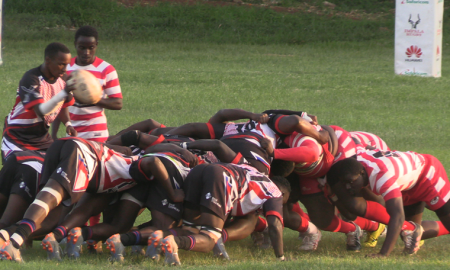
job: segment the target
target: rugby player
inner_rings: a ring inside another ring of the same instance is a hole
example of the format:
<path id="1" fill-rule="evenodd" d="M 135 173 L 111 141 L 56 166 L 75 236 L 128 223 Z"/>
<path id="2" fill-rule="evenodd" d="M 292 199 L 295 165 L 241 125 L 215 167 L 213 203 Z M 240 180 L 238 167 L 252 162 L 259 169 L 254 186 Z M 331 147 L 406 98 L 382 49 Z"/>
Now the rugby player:
<path id="1" fill-rule="evenodd" d="M 128 170 L 132 163 L 138 157 L 128 157 L 116 152 L 102 144 L 78 138 L 63 138 L 52 144 L 45 158 L 40 185 L 42 188 L 31 205 L 27 209 L 22 220 L 16 229 L 7 228 L 0 231 L 0 238 L 7 242 L 0 251 L 1 256 L 9 260 L 22 261 L 21 255 L 18 249 L 31 235 L 40 229 L 47 216 L 51 221 L 55 221 L 54 215 L 58 216 L 55 225 L 60 218 L 59 214 L 64 206 L 70 206 L 77 202 L 87 190 L 94 193 L 118 192 L 130 188 L 136 184 L 129 174 Z M 58 232 L 64 236 L 68 232 L 63 228 Z M 132 151 L 128 149 L 129 154 Z"/>
<path id="2" fill-rule="evenodd" d="M 222 236 L 222 230 L 227 216 L 244 216 L 262 207 L 268 221 L 269 233 L 276 257 L 280 260 L 285 260 L 283 253 L 283 240 L 282 236 L 283 222 L 282 214 L 283 203 L 287 201 L 289 194 L 289 183 L 283 177 L 273 177 L 272 180 L 252 167 L 245 164 L 240 165 L 221 163 L 215 164 L 202 164 L 192 169 L 186 178 L 184 187 L 185 193 L 185 210 L 183 214 L 183 228 L 163 232 L 159 230 L 153 233 L 149 240 L 150 254 L 158 254 L 159 246 L 165 251 L 165 263 L 171 265 L 181 265 L 178 255 L 178 248 L 202 252 L 210 252 Z"/>
<path id="3" fill-rule="evenodd" d="M 66 86 L 64 79 L 66 75 L 67 66 L 70 61 L 71 55 L 69 50 L 64 44 L 55 42 L 50 44 L 45 48 L 43 64 L 26 72 L 23 76 L 18 86 L 16 98 L 13 108 L 6 118 L 3 132 L 2 143 L 2 162 L 4 163 L 11 153 L 18 151 L 32 150 L 37 151 L 44 151 L 48 149 L 53 141 L 48 131 L 51 124 L 58 116 L 66 126 L 66 132 L 73 137 L 77 135 L 69 120 L 69 115 L 67 107 L 73 104 L 74 100 L 71 94 L 69 94 L 72 89 Z"/>
<path id="4" fill-rule="evenodd" d="M 399 235 L 401 235 L 405 245 L 404 253 L 413 254 L 418 252 L 420 240 L 446 234 L 450 228 L 450 185 L 445 170 L 442 165 L 434 156 L 412 152 L 370 150 L 372 151 L 360 150 L 356 158 L 345 159 L 333 165 L 327 175 L 328 182 L 340 201 L 345 204 L 345 208 L 356 215 L 388 225 L 386 239 L 379 253 L 370 255 L 374 257 L 381 257 L 388 256 L 392 251 Z M 375 202 L 367 201 L 360 197 L 354 197 L 359 195 L 364 187 L 367 187 L 375 193 L 384 197 L 386 208 Z M 441 222 L 426 221 L 421 226 L 423 210 L 425 206 L 436 213 Z"/>

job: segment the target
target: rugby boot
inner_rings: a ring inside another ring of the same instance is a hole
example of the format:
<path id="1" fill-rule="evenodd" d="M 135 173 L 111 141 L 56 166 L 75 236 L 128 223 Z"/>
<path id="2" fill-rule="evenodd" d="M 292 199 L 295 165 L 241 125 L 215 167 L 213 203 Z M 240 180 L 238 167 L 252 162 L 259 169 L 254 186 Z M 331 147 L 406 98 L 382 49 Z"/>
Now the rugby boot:
<path id="1" fill-rule="evenodd" d="M 88 240 L 86 242 L 86 247 L 89 253 L 92 254 L 102 254 L 103 252 L 102 245 L 102 241 Z"/>
<path id="2" fill-rule="evenodd" d="M 48 261 L 53 260 L 61 261 L 62 250 L 59 244 L 56 240 L 54 235 L 51 231 L 51 233 L 47 234 L 41 243 L 43 249 L 47 251 L 47 259 Z"/>
<path id="3" fill-rule="evenodd" d="M 80 257 L 81 249 L 82 243 L 83 245 L 84 240 L 82 236 L 81 229 L 80 227 L 77 227 L 70 230 L 67 237 L 67 246 L 66 244 L 67 256 L 70 258 L 76 258 Z"/>
<path id="4" fill-rule="evenodd" d="M 302 244 L 299 248 L 299 250 L 308 251 L 313 251 L 317 249 L 319 241 L 321 240 L 321 235 L 322 237 L 321 231 L 317 229 L 317 232 L 315 233 L 311 233 L 308 231 L 302 233 L 303 241 L 302 239 Z"/>
<path id="5" fill-rule="evenodd" d="M 133 245 L 131 248 L 131 255 L 139 256 L 141 255 L 145 255 L 145 252 L 142 246 L 138 245 Z"/>
<path id="6" fill-rule="evenodd" d="M 213 250 L 214 256 L 218 257 L 223 259 L 230 260 L 230 259 L 229 255 L 228 255 L 224 244 L 222 238 L 219 238 L 217 242 L 214 246 Z"/>
<path id="7" fill-rule="evenodd" d="M 181 263 L 178 256 L 178 247 L 174 239 L 174 235 L 170 235 L 166 237 L 161 241 L 162 250 L 163 248 L 165 255 L 165 259 L 164 263 L 165 265 L 174 266 L 179 266 L 182 264 Z"/>
<path id="8" fill-rule="evenodd" d="M 378 240 L 378 239 L 383 233 L 386 229 L 386 225 L 381 223 L 380 222 L 378 228 L 376 231 L 368 232 L 366 238 L 365 242 L 363 244 L 364 247 L 369 247 L 373 248 L 376 247 Z"/>
<path id="9" fill-rule="evenodd" d="M 148 239 L 148 244 L 145 256 L 150 258 L 157 262 L 159 261 L 161 252 L 162 250 L 161 246 L 161 242 L 163 239 L 163 232 L 160 230 L 156 230 L 158 231 L 153 232 L 151 236 Z"/>
<path id="10" fill-rule="evenodd" d="M 111 254 L 110 261 L 114 262 L 115 261 L 119 262 L 123 262 L 124 258 L 125 246 L 121 243 L 120 236 L 119 234 L 114 234 L 114 235 L 107 239 L 106 244 L 107 249 L 109 249 Z"/>
<path id="11" fill-rule="evenodd" d="M 7 240 L 3 245 L 0 250 L 0 260 L 7 260 L 14 261 L 19 263 L 23 263 L 24 262 L 21 255 L 20 250 L 14 247 L 10 241 L 11 240 Z"/>
<path id="12" fill-rule="evenodd" d="M 409 222 L 416 226 L 414 230 L 403 230 L 401 233 L 401 237 L 405 244 L 404 253 L 411 255 L 415 254 L 420 249 L 420 245 L 421 239 L 423 232 L 424 231 L 422 226 L 413 222 Z"/>
<path id="13" fill-rule="evenodd" d="M 347 250 L 352 251 L 359 252 L 361 249 L 361 241 L 362 231 L 360 227 L 356 224 L 352 222 L 351 223 L 355 225 L 356 228 L 354 232 L 350 232 L 346 234 L 347 236 Z"/>

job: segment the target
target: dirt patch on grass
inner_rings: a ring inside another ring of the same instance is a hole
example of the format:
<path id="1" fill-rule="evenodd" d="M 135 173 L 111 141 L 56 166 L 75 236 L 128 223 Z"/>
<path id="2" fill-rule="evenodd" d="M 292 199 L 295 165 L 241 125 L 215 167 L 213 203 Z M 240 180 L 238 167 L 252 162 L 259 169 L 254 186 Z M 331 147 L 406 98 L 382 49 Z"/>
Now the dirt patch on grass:
<path id="1" fill-rule="evenodd" d="M 201 1 L 197 0 L 116 0 L 121 4 L 128 7 L 139 5 L 146 6 L 148 5 L 153 6 L 163 2 L 177 4 L 186 5 L 205 4 L 215 6 L 240 6 L 250 8 L 258 7 L 261 8 L 267 8 L 277 12 L 294 14 L 297 13 L 312 13 L 320 16 L 335 17 L 333 16 L 344 17 L 355 20 L 377 20 L 396 13 L 394 8 L 388 13 L 381 12 L 377 13 L 369 13 L 359 10 L 353 10 L 349 12 L 344 12 L 335 10 L 336 5 L 330 2 L 324 1 L 320 6 L 307 3 L 300 3 L 294 7 L 288 7 L 280 6 L 278 0 L 262 0 L 262 3 L 249 3 L 242 0 L 220 1 L 209 1 L 205 0 Z"/>

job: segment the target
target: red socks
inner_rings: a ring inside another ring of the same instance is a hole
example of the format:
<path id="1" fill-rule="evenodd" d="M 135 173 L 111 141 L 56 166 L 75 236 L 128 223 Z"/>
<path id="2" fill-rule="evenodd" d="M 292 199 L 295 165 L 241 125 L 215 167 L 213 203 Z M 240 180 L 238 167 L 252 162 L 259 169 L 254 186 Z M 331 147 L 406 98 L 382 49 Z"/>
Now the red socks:
<path id="1" fill-rule="evenodd" d="M 262 217 L 258 217 L 258 220 L 254 230 L 256 232 L 262 232 L 266 229 L 268 225 L 267 226 L 267 221 L 263 218 Z"/>
<path id="2" fill-rule="evenodd" d="M 362 230 L 371 231 L 369 232 L 375 231 L 378 229 L 379 223 L 374 221 L 369 220 L 361 217 L 357 217 L 354 221 L 354 223 L 358 225 Z"/>
<path id="3" fill-rule="evenodd" d="M 303 218 L 301 219 L 305 219 L 309 221 L 310 221 L 309 215 L 302 210 L 299 204 L 299 202 L 298 202 L 293 205 L 292 211 L 297 213 Z"/>
<path id="4" fill-rule="evenodd" d="M 435 237 L 438 237 L 444 235 L 450 234 L 450 233 L 445 227 L 442 223 L 441 221 L 437 221 L 437 222 L 439 226 L 439 231 L 437 236 Z"/>
<path id="5" fill-rule="evenodd" d="M 356 229 L 355 225 L 351 223 L 343 221 L 336 216 L 334 216 L 332 221 L 328 227 L 323 230 L 334 232 L 340 232 L 345 233 L 354 232 Z"/>

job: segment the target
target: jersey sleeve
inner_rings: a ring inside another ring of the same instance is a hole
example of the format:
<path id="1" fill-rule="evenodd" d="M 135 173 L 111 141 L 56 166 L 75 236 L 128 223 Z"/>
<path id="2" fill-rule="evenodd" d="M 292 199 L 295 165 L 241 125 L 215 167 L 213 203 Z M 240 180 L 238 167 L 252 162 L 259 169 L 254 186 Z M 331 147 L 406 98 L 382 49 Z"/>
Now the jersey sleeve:
<path id="1" fill-rule="evenodd" d="M 303 163 L 305 162 L 310 163 L 314 162 L 318 160 L 320 155 L 320 150 L 317 145 L 313 144 L 302 146 L 292 148 L 282 149 L 274 149 L 274 158 L 288 161 L 292 161 L 296 163 Z"/>
<path id="2" fill-rule="evenodd" d="M 105 86 L 104 91 L 108 97 L 109 98 L 122 98 L 121 88 L 120 85 L 118 75 L 115 69 L 112 65 L 109 65 L 105 70 L 104 72 L 106 73 L 105 80 Z"/>
<path id="3" fill-rule="evenodd" d="M 18 90 L 18 94 L 23 105 L 26 110 L 31 110 L 36 104 L 44 103 L 44 99 L 40 92 L 40 83 L 39 78 L 35 75 L 30 74 L 26 73 L 20 81 Z"/>
<path id="4" fill-rule="evenodd" d="M 225 129 L 226 125 L 227 124 L 223 123 L 212 124 L 208 121 L 206 124 L 208 128 L 209 134 L 211 139 L 221 139 L 223 136 Z"/>
<path id="5" fill-rule="evenodd" d="M 278 217 L 283 225 L 284 227 L 283 214 L 283 197 L 279 197 L 277 198 L 271 198 L 266 201 L 263 205 L 263 212 L 265 217 L 270 216 L 270 215 Z"/>

